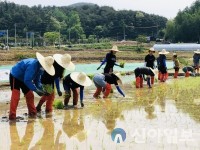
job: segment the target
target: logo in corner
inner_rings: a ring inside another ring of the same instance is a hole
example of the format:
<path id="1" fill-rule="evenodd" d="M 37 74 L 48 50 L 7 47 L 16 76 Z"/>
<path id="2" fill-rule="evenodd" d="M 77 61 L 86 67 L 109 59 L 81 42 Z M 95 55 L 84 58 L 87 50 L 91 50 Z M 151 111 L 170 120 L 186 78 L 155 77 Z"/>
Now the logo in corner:
<path id="1" fill-rule="evenodd" d="M 121 128 L 116 128 L 112 131 L 111 136 L 112 140 L 116 143 L 121 143 L 125 141 L 126 137 L 126 132 Z"/>

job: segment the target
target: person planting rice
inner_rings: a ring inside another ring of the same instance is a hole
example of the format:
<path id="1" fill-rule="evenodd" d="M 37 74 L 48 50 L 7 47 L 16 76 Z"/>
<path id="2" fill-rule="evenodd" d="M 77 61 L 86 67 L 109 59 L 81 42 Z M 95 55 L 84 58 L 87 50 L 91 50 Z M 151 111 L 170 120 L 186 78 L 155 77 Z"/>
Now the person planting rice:
<path id="1" fill-rule="evenodd" d="M 101 92 L 103 89 L 103 88 L 105 89 L 104 92 L 103 98 L 107 98 L 111 91 L 111 84 L 114 84 L 116 87 L 119 93 L 124 97 L 125 97 L 125 96 L 124 92 L 120 89 L 119 84 L 122 84 L 122 81 L 121 81 L 119 73 L 113 74 L 115 73 L 110 74 L 104 73 L 105 74 L 98 73 L 97 75 L 96 73 L 93 79 L 93 81 L 97 89 L 96 90 L 96 91 L 93 96 L 94 98 L 98 98 L 99 97 Z"/>
<path id="2" fill-rule="evenodd" d="M 195 76 L 195 71 L 194 67 L 190 66 L 184 66 L 186 67 L 182 67 L 184 68 L 182 69 L 185 74 L 185 77 L 189 77 L 190 76 L 190 71 L 191 73 L 191 75 L 194 76 Z"/>
<path id="3" fill-rule="evenodd" d="M 41 78 L 41 82 L 43 85 L 43 89 L 50 95 L 46 96 L 42 96 L 36 108 L 39 113 L 41 111 L 41 107 L 46 100 L 46 112 L 52 112 L 52 107 L 55 96 L 54 91 L 54 82 L 56 83 L 56 87 L 58 95 L 61 96 L 62 96 L 62 92 L 60 91 L 60 87 L 59 82 L 62 77 L 63 77 L 64 69 L 66 69 L 70 71 L 72 71 L 75 69 L 75 65 L 71 62 L 71 56 L 68 54 L 60 55 L 62 54 L 54 54 L 53 57 L 55 61 L 54 61 L 53 65 L 55 69 L 55 75 L 53 76 L 50 75 L 45 71 Z"/>
<path id="4" fill-rule="evenodd" d="M 200 51 L 198 48 L 197 51 L 194 51 L 193 60 L 195 70 L 198 75 L 199 73 L 199 65 L 200 55 Z"/>
<path id="5" fill-rule="evenodd" d="M 104 69 L 104 73 L 112 73 L 113 71 L 113 69 L 114 65 L 119 66 L 122 68 L 123 68 L 123 65 L 120 65 L 116 63 L 116 55 L 114 55 L 118 52 L 119 52 L 118 48 L 115 44 L 110 51 L 110 52 L 106 54 L 106 58 L 103 60 L 101 64 L 97 69 L 98 71 L 101 67 L 101 66 L 105 64 L 106 62 L 106 65 Z"/>
<path id="6" fill-rule="evenodd" d="M 178 76 L 178 74 L 180 66 L 179 59 L 178 61 L 177 54 L 175 53 L 173 53 L 173 56 L 172 61 L 173 59 L 175 73 L 174 74 L 174 78 L 177 78 Z"/>
<path id="7" fill-rule="evenodd" d="M 89 86 L 92 85 L 92 82 L 90 78 L 83 72 L 74 72 L 64 77 L 63 82 L 63 86 L 65 91 L 64 100 L 64 109 L 68 109 L 69 108 L 68 105 L 71 95 L 71 89 L 73 93 L 73 107 L 75 108 L 79 108 L 77 107 L 78 99 L 78 88 L 80 88 L 80 98 L 81 106 L 84 107 L 83 100 L 84 92 L 84 88 L 85 86 Z"/>
<path id="8" fill-rule="evenodd" d="M 157 64 L 158 74 L 158 79 L 159 81 L 161 77 L 160 64 L 160 53 L 158 57 L 156 60 L 157 60 Z"/>
<path id="9" fill-rule="evenodd" d="M 139 67 L 134 70 L 136 81 L 136 88 L 142 88 L 143 86 L 143 79 L 144 75 L 147 75 L 147 84 L 149 87 L 149 88 L 153 87 L 151 86 L 150 77 L 155 75 L 155 72 L 152 68 L 148 67 Z"/>
<path id="10" fill-rule="evenodd" d="M 170 53 L 168 52 L 164 49 L 160 52 L 159 53 L 159 57 L 158 62 L 159 60 L 158 64 L 159 62 L 159 71 L 161 72 L 160 76 L 160 80 L 161 82 L 165 82 L 167 80 L 168 76 L 167 68 L 166 63 L 166 56 L 165 55 Z"/>
<path id="11" fill-rule="evenodd" d="M 26 101 L 28 109 L 28 113 L 30 117 L 35 117 L 37 112 L 34 103 L 34 96 L 33 91 L 37 93 L 40 97 L 47 94 L 49 94 L 40 89 L 42 89 L 42 88 L 40 79 L 45 70 L 48 74 L 53 76 L 55 74 L 55 70 L 53 66 L 54 60 L 52 56 L 44 57 L 39 53 L 37 51 L 36 55 L 37 59 L 31 58 L 22 60 L 12 67 L 10 74 L 10 84 L 12 92 L 10 106 L 9 119 L 11 120 L 15 120 L 16 118 L 16 112 L 18 104 L 20 97 L 20 89 L 21 89 L 25 96 Z"/>
<path id="12" fill-rule="evenodd" d="M 150 54 L 146 55 L 145 60 L 145 65 L 143 66 L 148 67 L 149 67 L 153 69 L 155 68 L 155 63 L 154 65 L 155 60 L 155 56 L 152 54 L 156 52 L 155 51 L 153 47 L 149 49 L 149 53 Z M 154 76 L 155 75 L 151 76 L 151 84 L 154 84 Z"/>

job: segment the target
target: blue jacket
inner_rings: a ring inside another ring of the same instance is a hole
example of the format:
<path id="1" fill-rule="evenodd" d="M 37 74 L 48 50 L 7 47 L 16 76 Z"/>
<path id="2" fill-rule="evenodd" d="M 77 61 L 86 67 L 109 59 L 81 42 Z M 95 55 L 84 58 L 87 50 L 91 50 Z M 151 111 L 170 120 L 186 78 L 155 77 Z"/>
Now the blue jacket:
<path id="1" fill-rule="evenodd" d="M 11 74 L 17 79 L 23 82 L 30 90 L 35 91 L 36 91 L 36 87 L 39 88 L 41 88 L 41 75 L 43 74 L 44 70 L 40 69 L 41 67 L 41 66 L 38 60 L 33 58 L 28 58 L 30 59 L 25 59 L 19 62 L 14 66 L 13 66 L 11 70 Z"/>

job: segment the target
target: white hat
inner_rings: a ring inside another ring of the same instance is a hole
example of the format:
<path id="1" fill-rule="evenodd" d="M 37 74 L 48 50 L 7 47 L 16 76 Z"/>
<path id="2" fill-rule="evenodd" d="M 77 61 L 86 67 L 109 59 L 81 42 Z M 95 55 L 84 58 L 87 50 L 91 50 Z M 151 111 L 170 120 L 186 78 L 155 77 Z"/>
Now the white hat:
<path id="1" fill-rule="evenodd" d="M 55 75 L 55 70 L 53 66 L 54 60 L 55 59 L 51 56 L 49 56 L 45 57 L 40 54 L 41 53 L 36 52 L 36 56 L 39 62 L 43 68 L 48 74 L 52 76 Z"/>
<path id="2" fill-rule="evenodd" d="M 149 68 L 152 72 L 155 76 L 155 70 L 150 67 Z"/>
<path id="3" fill-rule="evenodd" d="M 88 86 L 92 85 L 92 82 L 90 78 L 83 72 L 74 72 L 70 74 L 71 79 L 75 82 L 83 86 Z"/>
<path id="4" fill-rule="evenodd" d="M 68 54 L 63 54 L 65 55 L 59 54 L 54 54 L 53 57 L 58 64 L 64 68 L 68 70 L 73 71 L 75 70 L 75 66 L 71 61 L 71 56 Z"/>
<path id="5" fill-rule="evenodd" d="M 149 50 L 150 51 L 155 52 L 155 50 L 152 46 Z"/>
<path id="6" fill-rule="evenodd" d="M 173 56 L 176 56 L 178 54 L 174 53 L 173 52 Z"/>
<path id="7" fill-rule="evenodd" d="M 168 54 L 170 53 L 165 50 L 167 49 L 162 49 L 162 51 L 158 53 L 161 54 Z"/>
<path id="8" fill-rule="evenodd" d="M 120 73 L 114 73 L 114 75 L 118 77 L 119 80 L 117 82 L 122 85 L 123 84 L 121 78 L 122 78 Z"/>
<path id="9" fill-rule="evenodd" d="M 109 50 L 119 52 L 118 47 L 115 45 L 113 45 L 112 49 Z"/>
<path id="10" fill-rule="evenodd" d="M 198 48 L 196 52 L 195 50 L 194 53 L 200 54 L 200 50 Z"/>

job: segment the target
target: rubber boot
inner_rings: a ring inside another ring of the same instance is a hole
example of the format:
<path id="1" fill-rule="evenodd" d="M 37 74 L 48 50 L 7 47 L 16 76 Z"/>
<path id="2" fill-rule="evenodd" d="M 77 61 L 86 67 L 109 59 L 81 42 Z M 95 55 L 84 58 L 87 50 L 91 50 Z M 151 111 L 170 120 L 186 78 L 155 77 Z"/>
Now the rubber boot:
<path id="1" fill-rule="evenodd" d="M 164 74 L 165 76 L 164 75 L 165 78 L 165 82 L 168 78 L 168 72 Z"/>
<path id="2" fill-rule="evenodd" d="M 164 74 L 161 73 L 160 78 L 160 82 L 165 82 L 164 79 Z"/>
<path id="3" fill-rule="evenodd" d="M 20 91 L 16 89 L 13 89 L 12 92 L 10 106 L 9 119 L 11 120 L 15 120 L 16 118 L 16 112 L 20 97 Z"/>
<path id="4" fill-rule="evenodd" d="M 111 89 L 111 85 L 108 83 L 107 82 L 105 89 L 105 90 L 103 98 L 107 98 L 110 93 Z"/>
<path id="5" fill-rule="evenodd" d="M 188 70 L 185 74 L 185 77 L 189 77 L 190 75 L 190 74 Z"/>
<path id="6" fill-rule="evenodd" d="M 154 83 L 154 76 L 151 76 L 151 85 L 155 84 Z"/>
<path id="7" fill-rule="evenodd" d="M 140 88 L 140 77 L 136 77 L 136 82 L 135 85 L 136 83 L 136 88 Z"/>
<path id="8" fill-rule="evenodd" d="M 41 112 L 41 108 L 43 104 L 47 99 L 47 96 L 42 96 L 39 102 L 36 107 L 37 112 Z"/>
<path id="9" fill-rule="evenodd" d="M 96 91 L 93 96 L 94 98 L 98 98 L 99 97 L 102 90 L 102 87 L 98 87 L 96 90 Z"/>
<path id="10" fill-rule="evenodd" d="M 36 108 L 34 104 L 34 96 L 33 91 L 30 91 L 26 94 L 25 95 L 26 101 L 28 109 L 29 116 L 31 117 L 35 117 L 37 112 Z"/>
<path id="11" fill-rule="evenodd" d="M 177 78 L 178 76 L 178 71 L 175 71 L 174 76 L 174 78 Z"/>
<path id="12" fill-rule="evenodd" d="M 78 89 L 77 88 L 72 90 L 73 92 L 73 105 L 77 105 L 78 101 Z"/>
<path id="13" fill-rule="evenodd" d="M 140 77 L 140 88 L 143 88 L 143 79 L 144 78 Z"/>
<path id="14" fill-rule="evenodd" d="M 162 79 L 161 78 L 161 72 L 159 70 L 158 75 L 158 80 Z"/>
<path id="15" fill-rule="evenodd" d="M 166 74 L 163 74 L 163 77 L 162 82 L 165 82 L 166 81 L 168 77 L 168 73 L 164 73 Z"/>
<path id="16" fill-rule="evenodd" d="M 53 106 L 53 102 L 55 97 L 55 94 L 53 93 L 48 96 L 47 97 L 46 106 L 46 110 L 44 110 L 48 113 L 53 111 L 53 107 L 51 106 Z"/>

